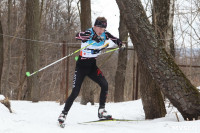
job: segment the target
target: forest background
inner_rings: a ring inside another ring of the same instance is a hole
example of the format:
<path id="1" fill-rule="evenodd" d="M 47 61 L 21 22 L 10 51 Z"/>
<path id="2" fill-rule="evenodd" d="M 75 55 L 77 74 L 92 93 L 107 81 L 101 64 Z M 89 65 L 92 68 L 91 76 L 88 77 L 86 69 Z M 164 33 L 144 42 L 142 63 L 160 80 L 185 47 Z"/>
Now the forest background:
<path id="1" fill-rule="evenodd" d="M 28 99 L 27 78 L 25 75 L 27 62 L 34 62 L 34 60 L 26 60 L 27 53 L 26 49 L 27 41 L 25 31 L 26 33 L 26 1 L 22 0 L 0 0 L 0 6 L 2 30 L 0 39 L 3 40 L 3 51 L 1 51 L 1 55 L 3 54 L 0 64 L 2 68 L 0 88 L 0 94 L 2 94 L 10 99 L 17 100 L 15 99 L 22 100 Z M 36 40 L 32 39 L 31 41 L 38 42 L 39 50 L 39 56 L 40 68 L 45 66 L 52 62 L 61 58 L 68 53 L 71 53 L 80 48 L 80 42 L 75 40 L 75 34 L 81 30 L 80 23 L 80 2 L 76 0 L 42 0 L 40 4 L 40 14 L 39 12 L 40 25 L 39 38 Z M 200 10 L 199 0 L 186 0 L 183 2 L 180 0 L 176 0 L 175 3 L 173 29 L 174 27 L 174 34 L 175 60 L 181 69 L 194 86 L 200 86 L 200 63 L 199 38 Z M 74 55 L 66 60 L 66 62 L 61 62 L 46 69 L 38 74 L 39 81 L 37 94 L 38 92 L 39 101 L 44 100 L 63 101 L 63 88 L 66 94 L 70 94 L 74 72 L 75 62 Z M 131 41 L 129 38 L 128 42 L 127 55 L 127 62 L 125 74 L 124 97 L 124 101 L 135 100 L 140 98 L 140 84 L 142 84 L 140 77 L 140 73 L 138 69 L 138 65 L 137 56 Z M 91 0 L 92 14 L 92 25 L 97 16 L 105 16 L 108 20 L 108 26 L 107 30 L 111 32 L 115 36 L 119 37 L 118 29 L 119 25 L 120 15 L 118 7 L 115 1 L 99 0 Z M 109 91 L 108 100 L 109 102 L 114 101 L 115 84 L 116 84 L 115 78 L 118 58 L 118 51 L 100 56 L 98 60 L 98 64 L 103 72 L 109 83 Z M 149 0 L 143 0 L 143 5 L 149 19 L 152 23 L 152 2 Z M 91 84 L 91 89 L 93 87 L 94 101 L 98 102 L 100 88 L 95 84 Z M 62 82 L 68 77 L 68 84 Z M 102 9 L 103 5 L 109 5 Z M 80 100 L 81 94 L 78 100 Z"/>

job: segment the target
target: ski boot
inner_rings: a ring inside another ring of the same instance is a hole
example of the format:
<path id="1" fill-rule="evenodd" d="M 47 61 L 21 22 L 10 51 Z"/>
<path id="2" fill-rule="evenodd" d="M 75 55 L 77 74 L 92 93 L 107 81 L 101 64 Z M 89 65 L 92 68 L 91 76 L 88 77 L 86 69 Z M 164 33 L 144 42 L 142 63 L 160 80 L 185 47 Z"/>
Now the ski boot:
<path id="1" fill-rule="evenodd" d="M 58 118 L 59 125 L 62 129 L 63 128 L 65 127 L 65 123 L 64 123 L 66 119 L 67 113 L 69 112 L 66 112 L 62 111 L 62 112 Z"/>
<path id="2" fill-rule="evenodd" d="M 108 114 L 106 110 L 104 109 L 106 108 L 99 108 L 98 111 L 98 116 L 100 120 L 104 119 L 108 120 L 106 119 L 112 119 L 112 115 Z"/>

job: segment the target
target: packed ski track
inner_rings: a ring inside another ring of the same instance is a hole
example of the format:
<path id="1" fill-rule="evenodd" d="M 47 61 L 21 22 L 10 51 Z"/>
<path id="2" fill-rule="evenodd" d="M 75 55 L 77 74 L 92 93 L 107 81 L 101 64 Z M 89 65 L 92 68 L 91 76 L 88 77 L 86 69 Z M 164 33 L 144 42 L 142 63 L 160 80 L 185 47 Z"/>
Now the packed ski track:
<path id="1" fill-rule="evenodd" d="M 53 102 L 44 102 L 34 103 L 27 101 L 11 101 L 11 106 L 14 113 L 9 113 L 8 109 L 2 104 L 0 104 L 0 133 L 60 133 L 64 133 L 68 132 L 73 133 L 125 133 L 123 132 L 130 133 L 170 133 L 200 133 L 200 121 L 184 121 L 180 113 L 176 109 L 175 107 L 168 107 L 168 103 L 166 103 L 166 108 L 168 113 L 166 117 L 152 120 L 145 120 L 145 117 L 143 109 L 141 100 L 136 101 L 125 102 L 119 103 L 107 103 L 106 107 L 107 111 L 113 115 L 113 118 L 136 120 L 134 121 L 113 121 L 105 122 L 85 123 L 83 122 L 98 120 L 97 112 L 98 108 L 98 102 L 94 105 L 86 104 L 88 105 L 82 105 L 77 102 L 74 103 L 68 115 L 66 120 L 66 124 L 65 128 L 60 128 L 58 125 L 57 119 L 64 106 L 65 105 L 59 105 L 59 103 Z M 180 122 L 178 122 L 175 113 L 177 112 Z"/>

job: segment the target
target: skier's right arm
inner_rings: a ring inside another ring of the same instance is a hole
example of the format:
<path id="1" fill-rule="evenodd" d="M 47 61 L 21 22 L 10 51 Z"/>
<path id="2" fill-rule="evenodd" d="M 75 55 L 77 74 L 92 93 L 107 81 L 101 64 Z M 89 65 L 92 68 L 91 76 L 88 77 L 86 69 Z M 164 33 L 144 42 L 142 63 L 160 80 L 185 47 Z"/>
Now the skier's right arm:
<path id="1" fill-rule="evenodd" d="M 76 39 L 79 40 L 85 41 L 90 40 L 91 34 L 92 34 L 90 30 L 86 30 L 85 32 L 80 32 L 76 34 Z"/>

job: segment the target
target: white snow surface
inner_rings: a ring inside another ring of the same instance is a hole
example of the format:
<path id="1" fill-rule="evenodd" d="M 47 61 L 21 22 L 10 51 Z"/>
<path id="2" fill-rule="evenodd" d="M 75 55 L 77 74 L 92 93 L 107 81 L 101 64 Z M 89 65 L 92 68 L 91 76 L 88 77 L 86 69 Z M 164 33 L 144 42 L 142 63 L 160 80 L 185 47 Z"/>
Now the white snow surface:
<path id="1" fill-rule="evenodd" d="M 94 105 L 82 105 L 75 101 L 67 117 L 65 129 L 58 126 L 57 119 L 62 110 L 65 105 L 59 105 L 59 103 L 53 102 L 44 102 L 34 103 L 27 101 L 11 101 L 11 107 L 14 113 L 9 113 L 8 109 L 4 105 L 0 104 L 0 133 L 68 133 L 130 133 L 186 133 L 200 133 L 200 121 L 184 121 L 180 113 L 173 107 L 168 108 L 166 103 L 166 108 L 168 113 L 166 117 L 152 120 L 145 120 L 145 117 L 143 109 L 141 100 L 126 102 L 118 103 L 107 103 L 106 108 L 109 113 L 113 115 L 114 118 L 135 120 L 137 121 L 122 122 L 116 121 L 80 124 L 82 122 L 98 120 L 97 114 L 98 106 L 98 102 Z M 175 115 L 176 111 L 181 122 L 177 122 L 177 119 Z"/>
<path id="2" fill-rule="evenodd" d="M 2 95 L 0 95 L 0 100 L 4 100 L 6 98 Z"/>

